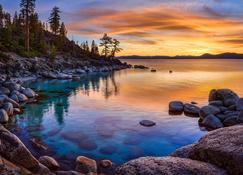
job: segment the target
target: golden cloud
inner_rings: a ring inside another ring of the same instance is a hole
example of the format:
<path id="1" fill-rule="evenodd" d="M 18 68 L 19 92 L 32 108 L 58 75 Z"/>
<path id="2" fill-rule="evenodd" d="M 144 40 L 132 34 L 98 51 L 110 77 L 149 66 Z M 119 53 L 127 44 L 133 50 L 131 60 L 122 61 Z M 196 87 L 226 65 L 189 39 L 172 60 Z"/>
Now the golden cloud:
<path id="1" fill-rule="evenodd" d="M 146 8 L 136 8 L 132 10 L 112 10 L 93 8 L 81 10 L 68 15 L 71 21 L 67 26 L 69 30 L 73 33 L 90 37 L 100 37 L 104 33 L 108 33 L 113 36 L 117 37 L 122 41 L 124 49 L 123 55 L 135 54 L 142 55 L 165 55 L 186 54 L 199 55 L 207 52 L 216 53 L 228 51 L 235 52 L 239 52 L 242 48 L 242 40 L 239 36 L 243 30 L 243 25 L 242 21 L 225 17 L 215 12 L 207 6 L 203 8 L 206 15 L 174 8 L 158 5 L 159 6 Z"/>

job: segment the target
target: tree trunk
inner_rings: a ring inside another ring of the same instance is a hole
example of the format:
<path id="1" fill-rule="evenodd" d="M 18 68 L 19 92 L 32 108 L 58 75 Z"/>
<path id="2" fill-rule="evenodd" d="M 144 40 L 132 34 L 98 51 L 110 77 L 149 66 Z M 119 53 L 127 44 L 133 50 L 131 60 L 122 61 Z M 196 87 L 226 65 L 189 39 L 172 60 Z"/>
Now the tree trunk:
<path id="1" fill-rule="evenodd" d="M 25 47 L 27 52 L 29 52 L 30 48 L 30 41 L 29 34 L 30 36 L 29 23 L 29 18 L 27 15 L 26 19 L 26 23 L 25 34 Z"/>

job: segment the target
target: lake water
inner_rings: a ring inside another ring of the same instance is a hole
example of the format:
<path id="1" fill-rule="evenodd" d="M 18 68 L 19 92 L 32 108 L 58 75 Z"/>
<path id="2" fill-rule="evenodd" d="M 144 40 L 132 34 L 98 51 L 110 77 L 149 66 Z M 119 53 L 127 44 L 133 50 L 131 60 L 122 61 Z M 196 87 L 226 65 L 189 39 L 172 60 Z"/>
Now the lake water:
<path id="1" fill-rule="evenodd" d="M 184 102 L 196 102 L 201 106 L 206 104 L 209 91 L 214 88 L 229 88 L 243 96 L 243 60 L 123 60 L 132 64 L 142 64 L 157 69 L 157 73 L 153 73 L 148 70 L 123 70 L 108 74 L 104 74 L 84 76 L 80 81 L 71 81 L 67 80 L 63 81 L 57 80 L 28 82 L 28 85 L 39 92 L 43 97 L 40 102 L 26 105 L 24 115 L 16 116 L 11 124 L 10 129 L 22 139 L 27 146 L 36 156 L 43 155 L 51 155 L 62 162 L 62 164 L 67 165 L 75 160 L 76 156 L 81 155 L 87 156 L 97 160 L 104 159 L 110 159 L 117 164 L 142 156 L 163 156 L 168 155 L 176 149 L 182 146 L 193 143 L 207 132 L 202 130 L 198 127 L 198 119 L 187 117 L 183 115 L 177 116 L 172 116 L 168 115 L 168 103 L 173 100 L 180 100 Z M 152 120 L 156 122 L 156 126 L 148 128 L 139 125 L 139 122 L 144 119 Z M 46 147 L 40 148 L 30 141 L 34 139 Z M 170 69 L 174 73 L 169 73 Z"/>

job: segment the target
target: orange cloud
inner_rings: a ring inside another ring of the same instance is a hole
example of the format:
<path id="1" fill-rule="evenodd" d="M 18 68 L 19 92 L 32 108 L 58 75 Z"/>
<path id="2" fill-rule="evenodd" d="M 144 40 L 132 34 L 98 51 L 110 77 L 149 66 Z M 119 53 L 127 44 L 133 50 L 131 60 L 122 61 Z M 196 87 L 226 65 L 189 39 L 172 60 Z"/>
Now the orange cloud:
<path id="1" fill-rule="evenodd" d="M 206 15 L 194 13 L 176 8 L 167 7 L 164 5 L 159 5 L 155 7 L 143 8 L 138 7 L 132 10 L 112 10 L 93 8 L 82 10 L 68 15 L 73 21 L 68 24 L 68 30 L 77 35 L 85 35 L 86 37 L 97 38 L 101 37 L 102 33 L 108 33 L 113 36 L 119 38 L 123 44 L 124 50 L 120 55 L 189 55 L 199 55 L 206 52 L 217 53 L 229 51 L 232 52 L 240 52 L 242 49 L 243 38 L 241 37 L 243 29 L 243 22 L 237 19 L 228 18 L 215 12 L 207 6 L 203 8 Z"/>

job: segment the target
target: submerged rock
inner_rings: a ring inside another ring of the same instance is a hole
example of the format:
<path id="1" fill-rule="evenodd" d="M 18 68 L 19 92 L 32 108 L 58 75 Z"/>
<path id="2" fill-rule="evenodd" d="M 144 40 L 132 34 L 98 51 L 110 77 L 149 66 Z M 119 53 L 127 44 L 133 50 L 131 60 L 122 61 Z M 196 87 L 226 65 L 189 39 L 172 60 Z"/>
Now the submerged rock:
<path id="1" fill-rule="evenodd" d="M 86 174 L 91 173 L 96 173 L 97 171 L 97 165 L 95 160 L 82 156 L 78 156 L 76 159 L 76 171 L 78 171 L 78 172 Z"/>
<path id="2" fill-rule="evenodd" d="M 169 157 L 145 157 L 133 160 L 126 163 L 116 169 L 116 175 L 158 175 L 162 174 L 169 175 L 177 175 L 181 174 L 194 175 L 192 174 L 203 175 L 207 174 L 214 175 L 226 175 L 225 171 L 211 164 L 194 160 L 187 159 L 183 158 L 173 157 L 167 156 Z"/>
<path id="3" fill-rule="evenodd" d="M 140 120 L 140 125 L 147 127 L 151 127 L 156 125 L 156 123 L 152 121 L 148 120 L 142 120 L 141 122 Z"/>

